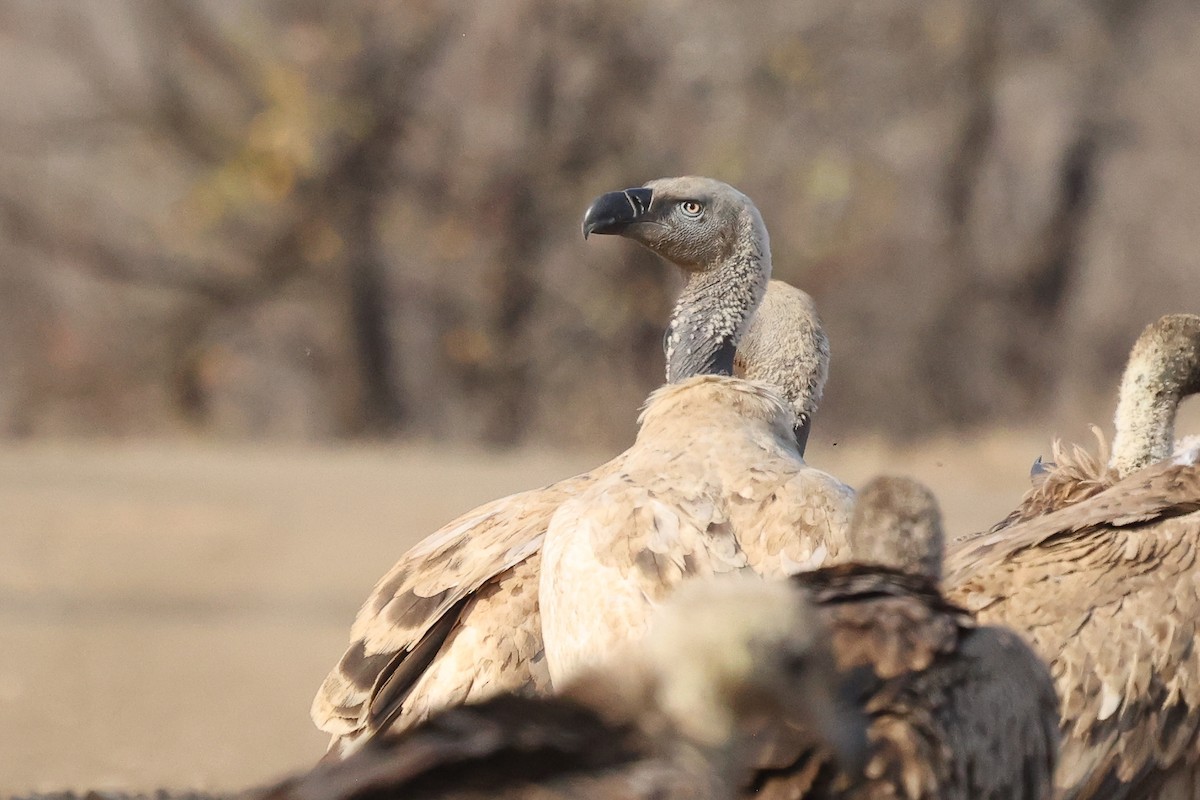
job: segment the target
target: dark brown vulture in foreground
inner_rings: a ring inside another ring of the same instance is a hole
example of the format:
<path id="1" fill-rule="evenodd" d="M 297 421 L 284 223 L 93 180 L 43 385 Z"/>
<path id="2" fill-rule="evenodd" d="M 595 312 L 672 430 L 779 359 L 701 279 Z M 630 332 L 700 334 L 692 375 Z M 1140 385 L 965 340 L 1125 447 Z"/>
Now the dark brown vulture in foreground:
<path id="1" fill-rule="evenodd" d="M 661 607 L 644 642 L 617 655 L 604 669 L 581 676 L 559 696 L 535 698 L 508 693 L 476 704 L 445 710 L 410 730 L 376 739 L 341 761 L 326 761 L 309 772 L 254 795 L 259 800 L 420 800 L 428 798 L 641 798 L 699 800 L 734 797 L 754 758 L 758 731 L 785 722 L 822 741 L 851 767 L 860 762 L 866 746 L 863 717 L 841 698 L 841 679 L 824 644 L 827 639 L 803 593 L 786 581 L 773 583 L 745 578 L 689 582 Z"/>
<path id="2" fill-rule="evenodd" d="M 940 515 L 934 498 L 922 485 L 906 479 L 879 478 L 862 488 L 851 527 L 851 551 L 862 563 L 838 565 L 795 576 L 793 582 L 807 590 L 830 631 L 839 668 L 855 672 L 861 685 L 860 701 L 868 714 L 871 748 L 863 782 L 856 782 L 811 750 L 789 761 L 779 749 L 771 769 L 762 771 L 746 796 L 765 798 L 830 798 L 862 800 L 1037 800 L 1050 797 L 1057 742 L 1057 705 L 1049 670 L 1019 637 L 1006 629 L 978 626 L 969 613 L 945 600 L 938 587 L 943 539 Z"/>

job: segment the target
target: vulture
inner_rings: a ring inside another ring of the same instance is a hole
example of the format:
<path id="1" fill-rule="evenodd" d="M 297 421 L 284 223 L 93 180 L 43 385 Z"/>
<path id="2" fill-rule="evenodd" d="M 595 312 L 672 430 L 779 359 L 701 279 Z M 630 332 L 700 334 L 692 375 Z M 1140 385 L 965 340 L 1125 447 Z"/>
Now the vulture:
<path id="1" fill-rule="evenodd" d="M 1200 391 L 1200 316 L 1172 315 L 1149 327 L 1134 347 L 1121 389 L 1112 465 L 1116 475 L 1093 495 L 995 532 L 974 535 L 948 556 L 947 580 L 950 597 L 975 612 L 982 621 L 1009 626 L 1024 633 L 1036 651 L 1049 662 L 1062 703 L 1059 725 L 1063 744 L 1056 779 L 1057 797 L 1073 799 L 1200 798 L 1200 651 L 1196 650 L 1200 605 L 1200 449 L 1175 449 L 1173 426 L 1176 407 L 1183 396 Z"/>
<path id="2" fill-rule="evenodd" d="M 256 793 L 253 800 L 421 800 L 425 798 L 629 798 L 699 800 L 735 797 L 749 770 L 758 731 L 782 723 L 803 731 L 853 773 L 866 753 L 865 716 L 844 697 L 843 677 L 836 669 L 824 635 L 803 593 L 787 583 L 729 579 L 691 582 L 662 607 L 643 646 L 615 651 L 603 668 L 581 675 L 555 695 L 535 697 L 509 691 L 479 702 L 443 710 L 411 728 L 377 737 L 343 760 L 323 762 L 309 772 Z"/>
<path id="3" fill-rule="evenodd" d="M 492 501 L 453 520 L 405 553 L 374 587 L 352 626 L 348 649 L 323 682 L 312 704 L 311 715 L 317 727 L 331 735 L 330 759 L 349 753 L 380 731 L 405 728 L 443 707 L 510 691 L 545 693 L 551 685 L 544 659 L 537 593 L 544 533 L 557 506 L 618 465 L 614 464 L 548 486 Z M 780 281 L 770 281 L 760 306 L 743 337 L 734 362 L 735 373 L 776 385 L 794 413 L 797 449 L 802 451 L 809 423 L 819 404 L 828 368 L 829 346 L 810 297 Z M 697 318 L 685 305 L 704 292 L 686 286 L 672 317 Z M 708 284 L 712 277 L 702 270 L 688 273 L 687 284 Z M 687 370 L 677 365 L 672 376 L 681 379 Z"/>
<path id="4" fill-rule="evenodd" d="M 584 233 L 617 234 L 637 241 L 692 275 L 665 335 L 670 383 L 652 393 L 641 413 L 636 441 L 553 513 L 543 544 L 538 597 L 546 665 L 555 686 L 604 659 L 613 649 L 643 634 L 653 608 L 685 579 L 740 572 L 780 578 L 844 554 L 854 492 L 839 480 L 803 462 L 794 432 L 800 422 L 777 388 L 765 383 L 732 376 L 736 348 L 772 268 L 768 236 L 759 212 L 748 197 L 727 184 L 701 177 L 654 180 L 641 187 L 605 194 L 596 200 L 585 216 Z"/>
<path id="5" fill-rule="evenodd" d="M 837 665 L 859 685 L 857 703 L 867 712 L 870 746 L 861 780 L 843 772 L 817 749 L 778 748 L 743 793 L 746 797 L 876 800 L 1026 800 L 1051 797 L 1057 747 L 1057 702 L 1049 669 L 1017 635 L 1005 629 L 978 625 L 968 612 L 946 600 L 939 589 L 943 544 L 940 512 L 931 492 L 918 482 L 903 478 L 881 477 L 861 488 L 849 533 L 854 560 L 794 576 L 791 581 L 809 594 L 829 635 Z"/>
<path id="6" fill-rule="evenodd" d="M 747 331 L 738 344 L 734 362 L 734 375 L 747 379 L 763 381 L 777 388 L 797 415 L 795 432 L 799 454 L 804 455 L 813 417 L 821 401 L 828 374 L 830 355 L 829 341 L 821 324 L 814 301 L 806 292 L 781 281 L 772 279 Z"/>
<path id="7" fill-rule="evenodd" d="M 11 800 L 233 800 L 239 796 L 234 793 L 222 793 L 216 794 L 203 791 L 158 789 L 152 792 L 139 792 L 103 790 L 39 792 L 25 795 L 13 795 Z"/>
<path id="8" fill-rule="evenodd" d="M 1115 433 L 1110 455 L 1102 432 L 1093 425 L 1092 430 L 1098 442 L 1098 456 L 1078 446 L 1067 448 L 1058 441 L 1053 442 L 1053 462 L 1045 465 L 1039 457 L 1031 472 L 1034 485 L 1016 510 L 992 528 L 993 532 L 1093 496 L 1134 471 L 1167 458 L 1175 449 L 1175 419 L 1180 400 L 1196 390 L 1190 383 L 1189 365 L 1197 361 L 1195 331 L 1200 319 L 1191 314 L 1171 314 L 1146 327 L 1133 346 L 1120 385 L 1114 423 Z M 1190 437 L 1179 446 L 1186 450 Z"/>

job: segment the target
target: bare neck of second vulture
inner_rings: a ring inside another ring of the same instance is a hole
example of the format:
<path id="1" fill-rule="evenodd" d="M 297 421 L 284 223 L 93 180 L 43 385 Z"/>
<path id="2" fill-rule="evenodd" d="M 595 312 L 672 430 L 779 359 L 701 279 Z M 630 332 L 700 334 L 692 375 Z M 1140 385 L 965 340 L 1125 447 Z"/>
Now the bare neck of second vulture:
<path id="1" fill-rule="evenodd" d="M 771 271 L 771 259 L 767 232 L 759 214 L 748 208 L 739 216 L 731 245 L 722 259 L 697 271 L 689 272 L 687 281 L 677 302 L 664 339 L 667 382 L 676 383 L 699 374 L 715 374 L 732 375 L 736 348 L 765 292 Z"/>
<path id="2" fill-rule="evenodd" d="M 1154 346 L 1143 348 L 1136 346 L 1121 381 L 1115 420 L 1115 430 L 1110 464 L 1121 477 L 1170 457 L 1174 448 L 1176 418 L 1179 404 L 1186 395 L 1200 391 L 1200 367 L 1176 350 Z"/>

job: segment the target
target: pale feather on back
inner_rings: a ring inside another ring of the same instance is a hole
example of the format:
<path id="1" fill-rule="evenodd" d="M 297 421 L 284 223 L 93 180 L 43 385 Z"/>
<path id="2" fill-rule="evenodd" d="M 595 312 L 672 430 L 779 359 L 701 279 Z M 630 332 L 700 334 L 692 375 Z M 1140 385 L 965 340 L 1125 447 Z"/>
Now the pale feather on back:
<path id="1" fill-rule="evenodd" d="M 850 489 L 825 473 L 805 465 L 796 452 L 791 427 L 795 417 L 768 386 L 737 379 L 709 375 L 662 389 L 651 397 L 636 444 L 623 455 L 621 467 L 562 505 L 555 514 L 547 534 L 541 583 L 543 631 L 552 678 L 556 682 L 643 630 L 648 610 L 686 578 L 744 571 L 777 578 L 816 566 L 846 551 L 844 533 L 854 498 Z"/>

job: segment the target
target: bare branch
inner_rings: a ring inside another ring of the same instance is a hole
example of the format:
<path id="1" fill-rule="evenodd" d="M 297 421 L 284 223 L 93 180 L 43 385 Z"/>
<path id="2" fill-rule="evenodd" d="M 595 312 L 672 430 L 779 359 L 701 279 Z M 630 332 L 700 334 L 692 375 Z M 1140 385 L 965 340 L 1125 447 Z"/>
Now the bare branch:
<path id="1" fill-rule="evenodd" d="M 194 294 L 207 300 L 224 304 L 239 293 L 236 286 L 229 279 L 219 280 L 202 277 L 203 265 L 145 250 L 132 248 L 106 240 L 101 235 L 84 232 L 64 225 L 62 220 L 51 220 L 30 208 L 28 203 L 9 197 L 0 197 L 0 217 L 13 241 L 69 257 L 89 271 L 104 279 Z"/>

